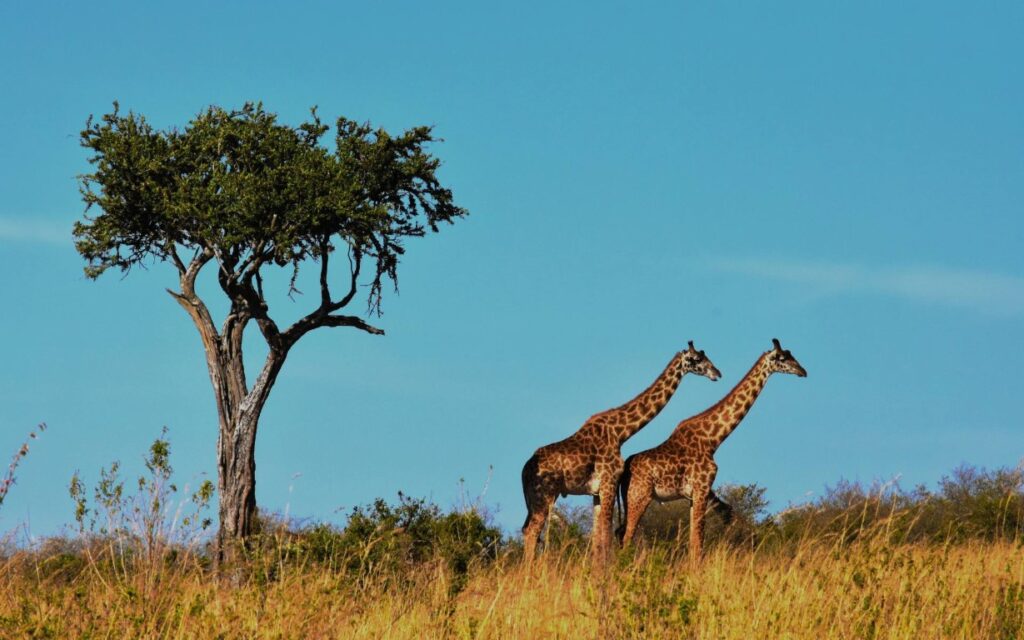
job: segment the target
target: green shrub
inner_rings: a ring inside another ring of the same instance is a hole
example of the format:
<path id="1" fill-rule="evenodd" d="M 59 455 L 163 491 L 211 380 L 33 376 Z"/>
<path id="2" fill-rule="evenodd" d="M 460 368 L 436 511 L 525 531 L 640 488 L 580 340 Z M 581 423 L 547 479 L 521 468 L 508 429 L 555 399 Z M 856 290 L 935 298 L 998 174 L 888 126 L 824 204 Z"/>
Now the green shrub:
<path id="1" fill-rule="evenodd" d="M 970 539 L 1019 541 L 1024 539 L 1024 471 L 1021 467 L 990 470 L 963 465 L 940 479 L 937 490 L 933 491 L 922 485 L 906 491 L 895 481 L 866 486 L 858 482 L 841 481 L 834 486 L 826 487 L 824 494 L 813 502 L 788 508 L 775 516 L 771 532 L 781 541 L 788 542 L 805 537 L 828 536 L 844 542 L 855 540 L 867 531 L 883 529 L 893 542 L 929 541 L 933 542 L 962 541 Z"/>
<path id="2" fill-rule="evenodd" d="M 392 578 L 414 566 L 432 562 L 443 562 L 457 579 L 462 580 L 475 563 L 494 560 L 503 544 L 500 530 L 491 524 L 486 516 L 475 509 L 453 510 L 445 513 L 436 504 L 399 493 L 397 504 L 390 504 L 382 499 L 352 509 L 343 528 L 323 523 L 296 527 L 261 513 L 261 534 L 258 546 L 264 552 L 270 552 L 279 565 L 289 564 L 315 563 L 343 572 L 358 579 L 376 576 Z M 269 570 L 272 579 L 279 568 Z"/>

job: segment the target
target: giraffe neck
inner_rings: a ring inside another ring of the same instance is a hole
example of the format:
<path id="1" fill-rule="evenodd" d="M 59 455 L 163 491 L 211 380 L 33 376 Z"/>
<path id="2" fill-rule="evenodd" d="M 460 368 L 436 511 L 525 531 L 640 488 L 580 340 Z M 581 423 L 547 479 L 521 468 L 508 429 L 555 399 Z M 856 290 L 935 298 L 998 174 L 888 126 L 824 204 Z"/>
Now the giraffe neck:
<path id="1" fill-rule="evenodd" d="M 683 353 L 680 352 L 670 361 L 664 370 L 652 384 L 634 399 L 615 410 L 622 418 L 615 427 L 615 435 L 620 445 L 636 433 L 653 419 L 669 401 L 679 385 L 683 375 Z"/>
<path id="2" fill-rule="evenodd" d="M 740 382 L 733 388 L 725 398 L 705 413 L 706 424 L 710 425 L 707 434 L 706 439 L 716 450 L 737 427 L 749 411 L 751 407 L 763 389 L 771 372 L 767 365 L 767 359 L 766 354 L 761 356 Z"/>

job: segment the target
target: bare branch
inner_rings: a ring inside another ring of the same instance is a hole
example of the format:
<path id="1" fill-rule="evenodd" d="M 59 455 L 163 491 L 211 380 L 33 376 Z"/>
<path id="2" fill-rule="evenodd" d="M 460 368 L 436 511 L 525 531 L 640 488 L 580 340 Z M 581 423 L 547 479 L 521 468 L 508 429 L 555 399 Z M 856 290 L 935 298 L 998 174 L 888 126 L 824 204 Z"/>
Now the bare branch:
<path id="1" fill-rule="evenodd" d="M 201 270 L 213 257 L 213 252 L 208 249 L 198 251 L 180 277 L 180 293 L 169 289 L 168 293 L 177 301 L 193 320 L 200 334 L 211 367 L 215 365 L 218 351 L 219 336 L 208 309 L 205 304 L 195 291 L 195 282 Z"/>
<path id="2" fill-rule="evenodd" d="M 321 308 L 331 306 L 331 300 L 329 288 L 328 275 L 329 245 L 326 238 L 320 242 L 320 259 L 321 263 L 320 276 L 321 302 Z"/>
<path id="3" fill-rule="evenodd" d="M 195 282 L 200 271 L 213 258 L 213 252 L 207 249 L 201 252 L 197 252 L 188 266 L 181 271 L 180 282 L 181 292 L 176 292 L 171 290 L 167 290 L 191 316 L 201 333 L 214 338 L 217 336 L 211 315 L 203 302 L 197 295 L 195 291 Z"/>
<path id="4" fill-rule="evenodd" d="M 293 271 L 289 281 L 289 285 L 287 295 L 289 299 L 294 301 L 294 297 L 293 294 L 303 295 L 302 291 L 295 286 L 299 272 L 299 262 L 293 262 Z"/>
<path id="5" fill-rule="evenodd" d="M 360 272 L 362 260 L 362 255 L 358 247 L 349 249 L 348 257 L 350 266 L 351 279 L 349 292 L 340 300 L 331 304 L 329 311 L 336 311 L 348 305 L 356 294 L 357 290 L 357 283 Z"/>
<path id="6" fill-rule="evenodd" d="M 219 273 L 218 278 L 230 278 L 234 275 L 233 271 L 230 267 L 227 260 L 218 246 L 214 245 L 213 252 L 217 260 L 219 267 Z"/>
<path id="7" fill-rule="evenodd" d="M 355 316 L 337 315 L 328 315 L 321 321 L 321 326 L 334 327 L 345 326 L 357 328 L 375 335 L 385 335 L 384 330 L 370 325 L 360 318 Z"/>
<path id="8" fill-rule="evenodd" d="M 239 267 L 238 271 L 242 280 L 246 280 L 251 279 L 259 274 L 259 270 L 272 255 L 266 251 L 268 242 L 265 238 L 257 246 L 252 248 L 250 255 L 244 260 Z"/>
<path id="9" fill-rule="evenodd" d="M 265 304 L 265 299 L 263 289 L 263 283 L 262 276 L 259 271 L 256 271 L 254 275 L 254 279 L 256 283 L 256 291 L 259 299 L 261 303 Z"/>
<path id="10" fill-rule="evenodd" d="M 309 331 L 322 326 L 334 327 L 348 326 L 360 329 L 376 335 L 383 335 L 384 331 L 370 325 L 358 317 L 331 314 L 349 304 L 358 290 L 358 282 L 362 261 L 362 254 L 358 248 L 351 248 L 349 253 L 350 273 L 350 289 L 344 297 L 336 301 L 331 300 L 328 278 L 328 253 L 322 243 L 321 268 L 320 273 L 321 303 L 318 308 L 296 322 L 281 334 L 280 339 L 282 345 L 287 348 Z"/>
<path id="11" fill-rule="evenodd" d="M 279 349 L 283 348 L 287 349 L 291 345 L 281 340 L 281 333 L 277 324 L 266 312 L 264 308 L 261 314 L 257 315 L 254 314 L 254 318 L 265 340 L 272 349 Z"/>
<path id="12" fill-rule="evenodd" d="M 222 330 L 223 334 L 231 343 L 229 347 L 240 352 L 242 336 L 246 325 L 251 320 L 255 320 L 268 345 L 272 350 L 282 348 L 279 326 L 269 315 L 262 289 L 262 280 L 259 269 L 264 263 L 267 255 L 258 253 L 266 249 L 255 249 L 256 253 L 249 256 L 243 261 L 244 269 L 238 265 L 238 256 L 233 254 L 225 255 L 217 249 L 214 254 L 217 258 L 219 267 L 218 274 L 218 283 L 231 302 L 231 309 L 225 318 Z"/>
<path id="13" fill-rule="evenodd" d="M 195 282 L 200 271 L 214 256 L 213 251 L 207 248 L 201 251 L 197 251 L 181 278 L 182 295 L 195 297 Z"/>
<path id="14" fill-rule="evenodd" d="M 258 288 L 253 286 L 251 281 L 244 282 L 236 286 L 237 293 L 241 298 L 247 316 L 255 321 L 270 349 L 276 349 L 286 348 L 291 345 L 281 341 L 281 333 L 277 324 L 269 315 L 268 308 L 262 293 L 262 279 L 257 279 Z"/>
<path id="15" fill-rule="evenodd" d="M 344 297 L 337 301 L 331 300 L 328 277 L 329 246 L 326 239 L 321 244 L 321 268 L 320 272 L 321 306 L 319 310 L 329 313 L 342 309 L 350 303 L 358 289 L 358 279 L 360 272 L 362 260 L 362 255 L 358 248 L 349 247 L 348 256 L 350 271 L 350 289 Z"/>
<path id="16" fill-rule="evenodd" d="M 186 268 L 179 256 L 174 246 L 173 242 L 171 242 L 166 249 L 167 253 L 171 258 L 180 275 L 178 276 L 184 276 L 186 272 Z"/>

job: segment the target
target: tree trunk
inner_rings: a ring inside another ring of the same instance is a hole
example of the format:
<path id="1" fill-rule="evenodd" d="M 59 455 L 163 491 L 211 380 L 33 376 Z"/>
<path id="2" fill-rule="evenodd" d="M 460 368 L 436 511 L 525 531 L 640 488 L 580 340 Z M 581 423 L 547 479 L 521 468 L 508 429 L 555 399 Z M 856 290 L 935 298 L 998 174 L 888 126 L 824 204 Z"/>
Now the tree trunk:
<path id="1" fill-rule="evenodd" d="M 181 293 L 169 291 L 195 322 L 202 341 L 217 407 L 219 427 L 217 454 L 219 517 L 216 558 L 217 567 L 234 564 L 244 549 L 244 542 L 254 531 L 256 520 L 255 475 L 255 443 L 259 419 L 268 396 L 287 355 L 290 343 L 279 341 L 271 347 L 258 378 L 250 390 L 247 385 L 242 348 L 243 334 L 250 317 L 238 306 L 234 306 L 226 319 L 222 333 L 218 334 L 206 307 L 194 292 L 195 277 L 204 262 L 195 261 L 183 275 Z"/>
<path id="2" fill-rule="evenodd" d="M 256 524 L 255 471 L 255 444 L 259 419 L 271 388 L 284 361 L 287 352 L 271 350 L 263 368 L 252 389 L 245 392 L 244 371 L 240 352 L 232 355 L 227 366 L 220 370 L 228 376 L 227 386 L 245 394 L 229 408 L 218 403 L 219 431 L 217 450 L 218 462 L 219 515 L 220 525 L 217 538 L 217 560 L 219 565 L 235 564 L 243 550 L 246 539 L 254 532 Z M 214 380 L 215 393 L 220 385 Z M 215 377 L 211 369 L 211 380 Z"/>
<path id="3" fill-rule="evenodd" d="M 217 564 L 234 564 L 242 550 L 241 544 L 253 532 L 256 516 L 255 483 L 255 442 L 258 416 L 245 416 L 225 423 L 222 417 L 217 444 L 217 461 L 219 505 L 219 528 L 217 538 Z"/>

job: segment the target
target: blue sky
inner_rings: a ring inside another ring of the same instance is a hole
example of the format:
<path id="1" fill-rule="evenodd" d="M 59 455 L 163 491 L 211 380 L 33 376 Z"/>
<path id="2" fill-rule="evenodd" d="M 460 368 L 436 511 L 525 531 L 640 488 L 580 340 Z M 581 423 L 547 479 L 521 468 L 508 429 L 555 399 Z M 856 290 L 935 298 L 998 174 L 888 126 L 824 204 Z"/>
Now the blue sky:
<path id="1" fill-rule="evenodd" d="M 570 434 L 591 414 L 624 402 L 648 384 L 690 338 L 723 370 L 722 382 L 688 377 L 663 413 L 623 448 L 626 454 L 656 445 L 684 418 L 718 400 L 777 336 L 809 370 L 807 379 L 773 378 L 748 418 L 719 451 L 719 482 L 758 482 L 779 509 L 841 478 L 929 483 L 962 462 L 987 466 L 1016 465 L 1024 456 L 1024 424 L 1018 411 L 1024 358 L 1024 84 L 1020 83 L 1024 7 L 1015 3 L 659 3 L 640 8 L 604 3 L 462 3 L 291 3 L 287 9 L 258 3 L 0 4 L 0 118 L 6 125 L 0 152 L 0 330 L 6 339 L 0 366 L 0 452 L 13 452 L 34 423 L 51 427 L 33 448 L 0 515 L 0 532 L 25 524 L 35 535 L 51 533 L 73 518 L 66 482 L 77 468 L 91 481 L 113 459 L 136 471 L 146 446 L 168 425 L 178 477 L 185 484 L 214 471 L 215 409 L 199 341 L 187 317 L 163 290 L 175 282 L 168 266 L 87 282 L 69 234 L 82 209 L 74 176 L 88 168 L 76 137 L 88 115 L 105 113 L 115 99 L 161 126 L 182 125 L 204 106 L 258 100 L 294 124 L 316 103 L 326 120 L 341 115 L 394 129 L 434 124 L 444 179 L 471 216 L 435 236 L 412 242 L 401 268 L 402 295 L 385 298 L 384 339 L 342 328 L 310 334 L 294 349 L 264 412 L 257 445 L 258 502 L 264 508 L 339 522 L 351 506 L 401 491 L 449 505 L 480 492 L 504 528 L 517 531 L 524 515 L 519 470 L 535 448 Z M 314 303 L 280 299 L 277 314 L 292 318 Z"/>

